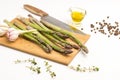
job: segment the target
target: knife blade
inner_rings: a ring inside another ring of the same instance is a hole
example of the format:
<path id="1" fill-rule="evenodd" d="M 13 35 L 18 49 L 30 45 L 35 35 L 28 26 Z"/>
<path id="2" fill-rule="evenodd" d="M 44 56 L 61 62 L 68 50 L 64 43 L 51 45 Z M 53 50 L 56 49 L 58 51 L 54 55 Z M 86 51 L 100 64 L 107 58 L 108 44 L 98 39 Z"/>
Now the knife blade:
<path id="1" fill-rule="evenodd" d="M 44 21 L 56 26 L 61 27 L 63 29 L 73 32 L 78 33 L 84 35 L 85 35 L 85 33 L 77 29 L 73 30 L 71 29 L 70 25 L 67 24 L 51 16 L 49 16 L 49 14 L 42 10 L 36 7 L 26 4 L 24 5 L 24 9 L 25 9 L 30 12 L 36 15 L 41 17 L 41 21 L 43 21 L 44 23 Z"/>

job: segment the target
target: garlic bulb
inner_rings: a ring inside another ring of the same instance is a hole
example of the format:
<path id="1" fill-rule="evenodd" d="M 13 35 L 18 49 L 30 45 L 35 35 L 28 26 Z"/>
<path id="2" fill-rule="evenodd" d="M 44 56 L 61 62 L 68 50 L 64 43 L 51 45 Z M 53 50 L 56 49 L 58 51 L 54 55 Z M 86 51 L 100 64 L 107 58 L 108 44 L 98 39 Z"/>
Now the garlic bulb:
<path id="1" fill-rule="evenodd" d="M 20 33 L 19 31 L 14 28 L 9 28 L 7 32 L 7 37 L 9 40 L 10 41 L 15 41 L 18 37 Z"/>

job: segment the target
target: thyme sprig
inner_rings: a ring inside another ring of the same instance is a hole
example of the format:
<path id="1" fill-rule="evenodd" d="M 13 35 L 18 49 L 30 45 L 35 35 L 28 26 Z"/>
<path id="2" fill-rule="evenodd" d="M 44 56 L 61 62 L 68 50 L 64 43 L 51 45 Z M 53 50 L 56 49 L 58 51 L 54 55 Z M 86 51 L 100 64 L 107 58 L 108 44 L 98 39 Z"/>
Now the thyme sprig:
<path id="1" fill-rule="evenodd" d="M 52 71 L 51 70 L 52 65 L 51 65 L 46 61 L 44 61 L 46 68 L 46 72 L 48 72 L 52 78 L 56 76 L 56 73 Z"/>
<path id="2" fill-rule="evenodd" d="M 34 58 L 32 59 L 22 60 L 18 60 L 18 58 L 15 62 L 14 60 L 15 64 L 20 63 L 28 63 L 26 62 L 33 64 L 33 65 L 37 65 L 37 63 Z"/>
<path id="3" fill-rule="evenodd" d="M 99 71 L 99 68 L 95 66 L 87 67 L 81 67 L 81 65 L 79 64 L 76 66 L 69 66 L 69 68 L 79 72 L 95 72 Z"/>
<path id="4" fill-rule="evenodd" d="M 30 66 L 26 66 L 27 68 L 36 73 L 39 74 L 41 73 L 41 67 L 39 67 L 37 62 L 36 62 L 34 58 L 33 59 L 21 60 L 17 59 L 15 62 L 14 60 L 15 64 L 22 63 L 30 63 L 32 65 Z M 46 72 L 48 72 L 51 77 L 52 78 L 56 76 L 56 73 L 51 70 L 52 66 L 53 65 L 50 65 L 47 61 L 43 61 L 45 62 L 45 66 Z"/>

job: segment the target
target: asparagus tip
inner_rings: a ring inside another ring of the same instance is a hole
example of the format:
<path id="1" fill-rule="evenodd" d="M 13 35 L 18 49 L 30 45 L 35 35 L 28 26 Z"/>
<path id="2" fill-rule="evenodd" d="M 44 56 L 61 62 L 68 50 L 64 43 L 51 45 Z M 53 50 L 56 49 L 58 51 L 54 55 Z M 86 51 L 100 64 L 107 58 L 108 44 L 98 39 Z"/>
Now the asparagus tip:
<path id="1" fill-rule="evenodd" d="M 64 54 L 69 54 L 73 52 L 72 50 L 68 49 L 67 48 L 64 52 Z"/>
<path id="2" fill-rule="evenodd" d="M 72 49 L 72 46 L 67 44 L 65 44 L 65 48 L 68 49 Z"/>
<path id="3" fill-rule="evenodd" d="M 83 52 L 85 52 L 87 55 L 88 53 L 89 52 L 87 47 L 86 46 L 82 46 L 81 48 Z"/>

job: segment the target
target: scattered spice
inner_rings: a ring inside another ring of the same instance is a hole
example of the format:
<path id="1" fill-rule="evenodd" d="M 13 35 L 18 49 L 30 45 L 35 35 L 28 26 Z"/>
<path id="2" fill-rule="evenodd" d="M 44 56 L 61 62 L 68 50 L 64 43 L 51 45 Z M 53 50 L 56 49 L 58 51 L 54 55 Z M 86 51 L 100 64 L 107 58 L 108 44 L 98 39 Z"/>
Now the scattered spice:
<path id="1" fill-rule="evenodd" d="M 91 32 L 97 33 L 98 32 L 108 36 L 108 37 L 113 36 L 119 36 L 120 35 L 119 22 L 115 21 L 116 22 L 111 22 L 111 24 L 108 20 L 110 19 L 110 16 L 107 16 L 105 20 L 104 18 L 103 20 L 99 22 L 95 22 L 95 24 L 90 24 Z"/>
<path id="2" fill-rule="evenodd" d="M 83 30 L 83 28 L 80 29 Z"/>
<path id="3" fill-rule="evenodd" d="M 95 25 L 91 24 L 91 28 L 94 28 L 94 26 Z M 97 24 L 97 23 L 96 22 L 96 24 Z"/>
<path id="4" fill-rule="evenodd" d="M 109 16 L 107 16 L 107 19 L 109 19 Z"/>

